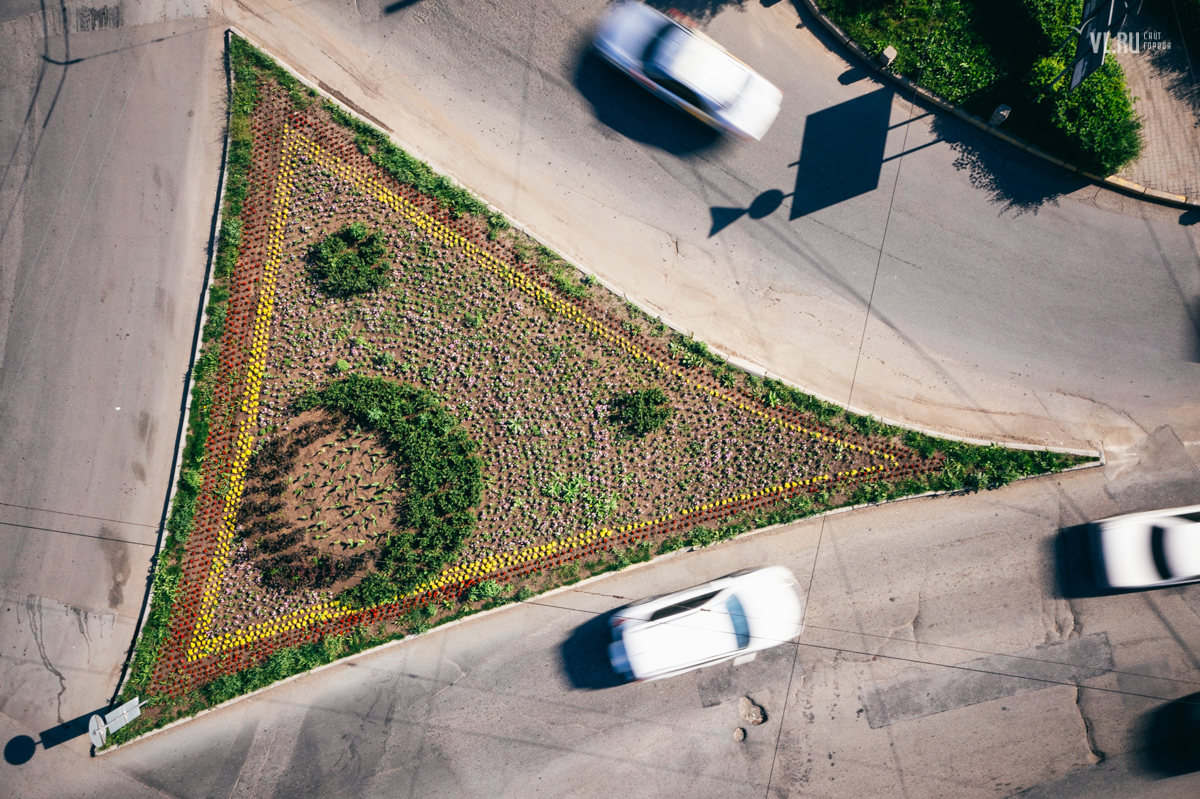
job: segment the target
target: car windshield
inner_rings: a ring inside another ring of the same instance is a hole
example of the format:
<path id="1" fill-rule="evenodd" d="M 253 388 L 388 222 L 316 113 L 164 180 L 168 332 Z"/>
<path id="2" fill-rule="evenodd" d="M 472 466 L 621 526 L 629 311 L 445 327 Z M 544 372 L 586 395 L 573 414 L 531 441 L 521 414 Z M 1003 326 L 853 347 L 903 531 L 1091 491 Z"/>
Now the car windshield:
<path id="1" fill-rule="evenodd" d="M 750 632 L 748 622 L 743 607 L 735 595 L 731 595 L 726 601 L 725 605 L 731 619 L 737 642 L 737 649 L 745 649 L 750 643 Z"/>
<path id="2" fill-rule="evenodd" d="M 666 79 L 681 85 L 708 100 L 706 104 L 716 107 L 727 107 L 739 97 L 750 78 L 749 71 L 724 51 L 671 22 L 657 34 L 648 46 L 644 60 L 647 73 L 657 79 Z"/>
<path id="3" fill-rule="evenodd" d="M 655 621 L 687 611 L 697 609 L 714 597 L 718 592 L 714 591 L 697 596 L 659 609 L 653 612 L 649 621 Z"/>

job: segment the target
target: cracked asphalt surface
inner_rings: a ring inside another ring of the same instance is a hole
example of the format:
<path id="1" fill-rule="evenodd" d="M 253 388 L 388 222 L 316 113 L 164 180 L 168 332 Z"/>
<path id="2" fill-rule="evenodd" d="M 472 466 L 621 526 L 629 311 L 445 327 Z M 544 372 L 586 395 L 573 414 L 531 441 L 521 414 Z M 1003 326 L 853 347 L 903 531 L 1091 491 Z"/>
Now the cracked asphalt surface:
<path id="1" fill-rule="evenodd" d="M 600 2 L 356 2 L 126 3 L 120 27 L 78 32 L 78 16 L 22 1 L 0 6 L 0 75 L 0 145 L 5 155 L 0 200 L 0 464 L 0 527 L 7 553 L 0 565 L 0 738 L 40 740 L 28 763 L 0 763 L 0 789 L 15 796 L 612 796 L 864 796 L 1195 796 L 1198 778 L 1157 756 L 1173 733 L 1163 708 L 1200 690 L 1200 587 L 1099 597 L 1082 580 L 1072 526 L 1116 512 L 1199 502 L 1195 296 L 1200 295 L 1196 229 L 1173 212 L 1079 184 L 898 97 L 827 47 L 790 5 L 724 4 L 708 30 L 786 90 L 784 113 L 761 147 L 730 147 L 664 109 L 583 55 Z M 389 127 L 403 144 L 437 163 L 621 290 L 724 349 L 840 401 L 948 433 L 1105 448 L 1108 466 L 970 496 L 914 501 L 811 521 L 664 561 L 455 626 L 303 679 L 95 761 L 79 724 L 112 695 L 138 613 L 166 491 L 205 258 L 220 149 L 223 86 L 219 36 L 230 21 Z M 659 683 L 616 687 L 603 657 L 603 614 L 627 601 L 770 561 L 812 578 L 803 646 L 778 648 L 741 667 L 726 666 Z M 737 712 L 743 697 L 765 708 L 765 723 L 747 726 Z M 883 146 L 879 169 L 855 155 Z"/>

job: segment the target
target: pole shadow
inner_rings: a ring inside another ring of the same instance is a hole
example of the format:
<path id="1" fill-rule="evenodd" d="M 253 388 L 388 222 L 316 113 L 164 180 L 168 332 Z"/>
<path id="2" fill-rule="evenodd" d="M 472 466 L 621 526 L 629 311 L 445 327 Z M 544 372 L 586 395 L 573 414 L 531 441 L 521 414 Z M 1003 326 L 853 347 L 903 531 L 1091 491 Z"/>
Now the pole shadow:
<path id="1" fill-rule="evenodd" d="M 1200 693 L 1194 693 L 1157 708 L 1145 715 L 1140 726 L 1140 747 L 1134 759 L 1135 768 L 1146 776 L 1156 779 L 1166 779 L 1200 771 Z"/>
<path id="2" fill-rule="evenodd" d="M 809 115 L 806 120 L 794 192 L 789 220 L 794 220 L 875 190 L 879 184 L 891 114 L 893 90 L 881 88 L 872 92 Z"/>
<path id="3" fill-rule="evenodd" d="M 720 133 L 656 97 L 610 66 L 588 46 L 581 57 L 573 80 L 576 88 L 592 107 L 594 115 L 600 123 L 626 138 L 653 146 L 676 155 L 684 155 L 716 147 L 724 139 Z"/>
<path id="4" fill-rule="evenodd" d="M 405 9 L 422 1 L 423 0 L 398 0 L 383 7 L 383 12 L 386 14 L 393 14 Z"/>
<path id="5" fill-rule="evenodd" d="M 625 680 L 613 670 L 607 655 L 607 646 L 611 642 L 610 621 L 613 611 L 593 618 L 573 631 L 570 637 L 561 645 L 560 652 L 564 670 L 573 688 L 580 690 L 599 690 L 616 687 L 625 684 Z"/>
<path id="6" fill-rule="evenodd" d="M 21 765 L 31 760 L 36 751 L 37 744 L 41 744 L 44 751 L 66 742 L 88 734 L 89 720 L 93 715 L 104 714 L 109 708 L 99 708 L 41 732 L 38 741 L 27 735 L 15 736 L 6 743 L 4 754 L 5 761 L 11 765 Z"/>

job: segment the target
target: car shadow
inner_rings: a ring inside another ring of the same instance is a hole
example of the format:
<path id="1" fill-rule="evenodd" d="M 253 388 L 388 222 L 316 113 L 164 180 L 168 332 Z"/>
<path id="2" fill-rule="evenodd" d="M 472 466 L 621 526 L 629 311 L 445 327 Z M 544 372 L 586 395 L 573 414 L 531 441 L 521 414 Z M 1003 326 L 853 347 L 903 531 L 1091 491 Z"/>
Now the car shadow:
<path id="1" fill-rule="evenodd" d="M 1066 599 L 1072 599 L 1110 595 L 1123 592 L 1116 591 L 1097 581 L 1094 573 L 1089 528 L 1088 524 L 1082 524 L 1061 528 L 1053 543 L 1057 586 L 1060 596 Z"/>
<path id="2" fill-rule="evenodd" d="M 576 88 L 592 107 L 596 118 L 600 123 L 626 138 L 652 146 L 676 155 L 684 155 L 716 147 L 724 140 L 722 134 L 661 100 L 613 68 L 588 46 L 581 55 L 574 79 Z"/>
<path id="3" fill-rule="evenodd" d="M 1200 771 L 1200 693 L 1194 693 L 1158 707 L 1144 716 L 1139 730 L 1140 746 L 1134 759 L 1135 768 L 1147 776 L 1157 779 L 1164 779 Z"/>
<path id="4" fill-rule="evenodd" d="M 607 647 L 612 640 L 609 622 L 614 612 L 609 612 L 593 618 L 576 629 L 560 648 L 564 671 L 573 687 L 578 690 L 600 690 L 624 685 L 626 681 L 614 671 L 608 658 Z"/>

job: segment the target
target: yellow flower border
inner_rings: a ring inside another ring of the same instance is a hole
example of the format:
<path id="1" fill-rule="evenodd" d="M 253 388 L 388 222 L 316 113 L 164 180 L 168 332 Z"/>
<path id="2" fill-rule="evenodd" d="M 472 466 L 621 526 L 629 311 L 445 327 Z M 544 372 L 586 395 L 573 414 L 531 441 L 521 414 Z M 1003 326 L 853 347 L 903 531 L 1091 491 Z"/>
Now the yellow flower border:
<path id="1" fill-rule="evenodd" d="M 277 272 L 282 261 L 283 245 L 293 189 L 291 181 L 302 155 L 359 188 L 444 245 L 459 247 L 475 264 L 495 274 L 619 349 L 723 400 L 779 426 L 833 444 L 892 461 L 896 458 L 782 419 L 720 391 L 700 385 L 681 370 L 650 355 L 638 345 L 610 331 L 601 322 L 438 221 L 375 177 L 365 175 L 285 122 L 282 139 L 282 157 L 275 177 L 274 208 L 269 218 L 264 272 L 256 311 L 246 385 L 240 408 L 248 417 L 241 422 L 215 550 L 203 591 L 201 607 L 185 655 L 189 663 L 282 633 L 361 612 L 330 601 L 217 636 L 209 636 L 224 572 L 232 564 L 230 551 L 235 531 L 237 507 L 245 486 L 246 469 L 252 452 L 252 432 L 268 351 Z M 550 557 L 567 555 L 611 536 L 674 520 L 676 513 L 612 529 L 605 528 L 579 533 L 564 539 L 449 567 L 434 580 L 419 585 L 415 590 L 372 607 L 377 608 L 424 593 L 475 580 L 497 571 Z M 677 511 L 680 518 L 742 501 L 844 478 L 884 471 L 884 466 L 870 467 L 770 486 Z"/>

